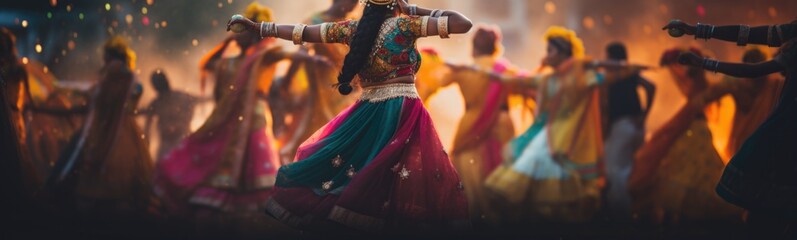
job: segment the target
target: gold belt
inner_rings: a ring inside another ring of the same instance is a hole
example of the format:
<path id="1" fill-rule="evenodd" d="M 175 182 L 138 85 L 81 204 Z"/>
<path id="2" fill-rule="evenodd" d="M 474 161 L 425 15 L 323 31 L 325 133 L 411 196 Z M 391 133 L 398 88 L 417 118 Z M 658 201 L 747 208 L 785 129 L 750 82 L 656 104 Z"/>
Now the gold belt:
<path id="1" fill-rule="evenodd" d="M 395 98 L 405 97 L 409 98 L 418 99 L 420 98 L 414 83 L 393 83 L 391 84 L 382 85 L 367 87 L 363 88 L 362 96 L 361 94 L 360 99 L 362 101 L 367 101 L 373 103 L 377 102 L 381 102 Z"/>

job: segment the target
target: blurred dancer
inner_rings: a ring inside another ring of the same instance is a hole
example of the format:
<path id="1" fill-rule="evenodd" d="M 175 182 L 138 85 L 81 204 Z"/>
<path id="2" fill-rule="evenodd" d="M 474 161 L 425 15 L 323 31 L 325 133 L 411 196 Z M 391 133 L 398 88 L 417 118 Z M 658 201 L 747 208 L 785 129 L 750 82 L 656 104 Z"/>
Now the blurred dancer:
<path id="1" fill-rule="evenodd" d="M 416 76 L 416 87 L 420 97 L 424 102 L 428 106 L 431 96 L 444 87 L 442 83 L 443 79 L 448 73 L 451 70 L 444 60 L 437 51 L 431 48 L 420 49 L 420 56 L 423 60 Z"/>
<path id="2" fill-rule="evenodd" d="M 27 154 L 25 122 L 25 112 L 31 102 L 30 97 L 28 83 L 28 75 L 23 64 L 18 60 L 16 45 L 16 39 L 12 32 L 6 28 L 0 28 L 0 73 L 3 79 L 4 101 L 9 105 L 5 105 L 8 109 L 9 118 L 2 120 L 14 125 L 15 142 L 22 151 L 17 153 L 21 155 L 14 161 L 19 161 L 20 167 L 18 170 L 22 172 L 23 180 L 29 194 L 33 194 L 33 190 L 38 189 L 40 181 L 30 156 Z"/>
<path id="3" fill-rule="evenodd" d="M 152 198 L 151 185 L 152 163 L 147 144 L 134 120 L 135 109 L 142 92 L 142 86 L 134 81 L 132 70 L 135 63 L 135 55 L 122 37 L 114 37 L 103 46 L 105 64 L 100 72 L 100 80 L 91 91 L 92 96 L 87 119 L 82 128 L 62 154 L 48 180 L 48 186 L 67 201 L 72 198 L 76 199 L 79 209 L 91 212 L 123 212 L 140 213 L 145 211 L 150 207 Z"/>
<path id="4" fill-rule="evenodd" d="M 518 88 L 532 88 L 538 90 L 539 111 L 534 124 L 522 135 L 511 143 L 513 163 L 497 168 L 486 180 L 487 188 L 493 191 L 506 207 L 507 213 L 506 220 L 515 221 L 528 219 L 553 221 L 578 222 L 590 219 L 599 207 L 600 194 L 598 161 L 603 155 L 603 142 L 596 87 L 607 82 L 613 82 L 629 76 L 642 68 L 637 66 L 627 66 L 623 63 L 610 61 L 602 62 L 585 60 L 583 43 L 573 31 L 559 27 L 550 27 L 543 38 L 548 43 L 547 54 L 543 60 L 544 65 L 553 68 L 553 73 L 534 76 L 508 79 Z M 608 72 L 605 77 L 597 73 L 596 68 L 616 68 L 618 71 Z"/>
<path id="5" fill-rule="evenodd" d="M 215 89 L 217 104 L 211 115 L 199 129 L 185 139 L 158 162 L 155 177 L 155 189 L 170 213 L 175 215 L 190 216 L 196 213 L 202 207 L 218 211 L 244 213 L 262 211 L 269 195 L 268 191 L 274 185 L 276 172 L 280 164 L 273 145 L 273 137 L 267 127 L 267 106 L 261 99 L 268 92 L 276 70 L 275 63 L 290 57 L 304 61 L 316 59 L 304 54 L 290 54 L 277 47 L 273 39 L 261 39 L 257 33 L 236 34 L 226 41 L 225 46 L 209 54 L 217 58 L 215 70 L 217 85 L 223 84 Z M 247 7 L 244 16 L 254 21 L 272 21 L 272 13 L 269 8 L 253 3 Z"/>
<path id="6" fill-rule="evenodd" d="M 2 153 L 2 174 L 3 178 L 2 185 L 9 198 L 5 209 L 15 221 L 20 214 L 30 214 L 25 209 L 19 207 L 28 205 L 34 194 L 32 190 L 37 189 L 35 172 L 22 144 L 20 132 L 23 126 L 19 105 L 21 92 L 27 79 L 27 75 L 22 64 L 17 57 L 17 50 L 15 46 L 15 36 L 6 28 L 0 28 L 0 149 Z"/>
<path id="7" fill-rule="evenodd" d="M 702 58 L 696 55 L 684 55 L 682 63 L 741 78 L 755 78 L 779 72 L 785 73 L 786 83 L 777 106 L 769 117 L 745 142 L 727 166 L 716 189 L 718 194 L 727 201 L 749 210 L 748 222 L 753 238 L 792 239 L 797 238 L 797 181 L 797 149 L 791 140 L 797 133 L 797 92 L 797 85 L 793 82 L 797 68 L 797 21 L 786 24 L 752 27 L 745 25 L 720 26 L 704 25 L 693 26 L 679 21 L 673 21 L 664 28 L 676 33 L 680 32 L 700 38 L 707 39 L 713 38 L 744 44 L 764 44 L 781 48 L 774 60 L 756 64 L 741 64 L 720 62 L 715 60 Z M 696 106 L 702 106 L 698 100 Z"/>
<path id="8" fill-rule="evenodd" d="M 42 184 L 45 182 L 61 153 L 69 143 L 72 138 L 80 129 L 85 120 L 85 116 L 88 111 L 88 103 L 90 99 L 87 92 L 79 90 L 61 88 L 54 86 L 50 86 L 52 89 L 45 94 L 46 98 L 38 101 L 34 98 L 33 104 L 30 105 L 29 120 L 27 127 L 28 135 L 27 145 L 31 158 L 36 166 L 36 170 Z"/>
<path id="9" fill-rule="evenodd" d="M 716 100 L 727 94 L 732 96 L 736 104 L 736 109 L 733 120 L 733 125 L 728 143 L 725 150 L 728 156 L 733 156 L 740 148 L 743 142 L 754 133 L 757 128 L 764 122 L 774 108 L 778 100 L 783 83 L 782 79 L 778 79 L 770 76 L 763 76 L 756 78 L 737 78 L 730 76 L 725 76 L 720 83 L 710 87 L 708 91 L 703 94 L 707 102 L 711 102 Z M 750 64 L 762 63 L 769 60 L 768 54 L 762 48 L 751 48 L 746 51 L 741 61 Z"/>
<path id="10" fill-rule="evenodd" d="M 627 186 L 635 153 L 644 142 L 645 131 L 644 126 L 651 105 L 655 95 L 655 86 L 637 73 L 630 77 L 608 86 L 607 98 L 608 104 L 607 118 L 609 128 L 605 143 L 605 164 L 607 181 L 606 198 L 606 209 L 612 220 L 623 222 L 630 220 L 631 216 L 631 200 Z M 607 46 L 607 56 L 610 61 L 628 62 L 628 58 L 625 44 L 617 42 Z M 641 86 L 644 90 L 646 101 L 642 104 L 638 91 Z M 606 71 L 618 71 L 612 69 Z"/>
<path id="11" fill-rule="evenodd" d="M 172 90 L 166 74 L 163 70 L 159 69 L 153 72 L 151 76 L 151 82 L 157 93 L 156 98 L 144 109 L 139 111 L 139 114 L 147 115 L 144 131 L 144 133 L 149 133 L 154 118 L 157 117 L 158 127 L 158 134 L 160 139 L 156 159 L 160 159 L 164 157 L 166 153 L 178 145 L 180 141 L 190 133 L 190 124 L 196 104 L 200 101 L 200 99 L 179 91 Z"/>
<path id="12" fill-rule="evenodd" d="M 346 54 L 349 50 L 348 46 L 340 44 L 309 44 L 302 46 L 301 51 L 311 53 L 315 56 L 326 58 L 334 64 L 328 65 L 324 63 L 302 62 L 292 65 L 286 77 L 276 82 L 272 88 L 279 89 L 268 96 L 274 121 L 275 134 L 281 143 L 280 156 L 284 163 L 291 162 L 299 145 L 346 107 L 355 101 L 355 97 L 339 95 L 333 87 L 335 83 Z M 357 6 L 358 0 L 333 0 L 331 6 L 326 10 L 312 15 L 305 23 L 310 25 L 321 24 L 325 22 L 337 22 L 346 20 L 346 18 Z"/>
<path id="13" fill-rule="evenodd" d="M 318 230 L 318 225 L 326 225 L 329 220 L 357 229 L 375 231 L 386 229 L 392 233 L 406 233 L 410 231 L 443 231 L 455 224 L 468 222 L 466 199 L 456 172 L 443 149 L 429 116 L 418 97 L 414 84 L 414 76 L 419 66 L 419 54 L 415 46 L 416 40 L 423 37 L 438 35 L 445 38 L 451 33 L 466 33 L 471 27 L 471 21 L 455 11 L 434 11 L 408 4 L 402 0 L 367 0 L 362 19 L 358 21 L 348 21 L 309 26 L 301 25 L 281 25 L 265 22 L 259 24 L 243 19 L 234 19 L 229 26 L 238 29 L 243 26 L 250 32 L 258 32 L 262 26 L 264 36 L 292 40 L 297 44 L 304 42 L 323 43 L 341 43 L 351 46 L 338 79 L 338 90 L 343 96 L 353 91 L 351 83 L 356 74 L 360 76 L 363 92 L 359 101 L 335 118 L 304 143 L 297 152 L 296 162 L 280 168 L 273 197 L 268 203 L 267 212 L 291 226 Z"/>
<path id="14" fill-rule="evenodd" d="M 634 208 L 642 217 L 650 217 L 654 222 L 676 224 L 684 220 L 698 221 L 731 219 L 740 216 L 741 211 L 722 201 L 714 191 L 715 182 L 719 180 L 724 166 L 723 161 L 714 147 L 707 121 L 703 111 L 692 111 L 688 103 L 678 114 L 653 134 L 652 138 L 637 153 L 631 178 L 630 188 L 634 199 Z M 660 65 L 667 68 L 672 75 L 676 84 L 683 95 L 690 99 L 698 97 L 708 89 L 708 82 L 704 72 L 698 68 L 679 65 L 676 60 L 681 53 L 701 54 L 698 49 L 682 49 L 676 48 L 666 51 L 662 56 Z"/>
<path id="15" fill-rule="evenodd" d="M 460 121 L 454 141 L 452 153 L 452 162 L 456 168 L 464 185 L 470 209 L 471 219 L 475 222 L 489 221 L 496 217 L 488 200 L 483 184 L 488 175 L 502 163 L 501 148 L 514 137 L 514 129 L 509 114 L 508 98 L 509 90 L 500 80 L 494 79 L 476 70 L 490 71 L 500 75 L 514 76 L 518 71 L 501 57 L 502 51 L 500 29 L 485 26 L 477 29 L 473 38 L 473 57 L 474 65 L 469 68 L 456 67 L 448 74 L 444 76 L 440 86 L 444 87 L 452 83 L 457 83 L 465 102 L 465 113 Z"/>

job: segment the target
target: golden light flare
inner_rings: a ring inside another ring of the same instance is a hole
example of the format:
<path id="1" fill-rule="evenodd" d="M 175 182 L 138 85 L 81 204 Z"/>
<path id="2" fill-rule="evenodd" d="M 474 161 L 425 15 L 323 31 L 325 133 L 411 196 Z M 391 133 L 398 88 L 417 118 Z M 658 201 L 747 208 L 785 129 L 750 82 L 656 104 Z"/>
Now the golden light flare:
<path id="1" fill-rule="evenodd" d="M 43 49 L 42 45 L 38 43 L 35 46 L 35 50 L 37 53 L 41 53 Z"/>
<path id="2" fill-rule="evenodd" d="M 154 4 L 154 0 L 146 0 L 147 5 L 153 5 Z"/>
<path id="3" fill-rule="evenodd" d="M 554 14 L 556 11 L 556 7 L 555 3 L 549 1 L 545 3 L 544 6 L 545 11 L 549 14 Z"/>
<path id="4" fill-rule="evenodd" d="M 50 2 L 51 6 L 55 7 L 57 4 L 57 0 L 50 0 Z"/>
<path id="5" fill-rule="evenodd" d="M 604 24 L 609 25 L 613 24 L 614 19 L 613 18 L 612 16 L 607 14 L 603 16 L 603 20 Z"/>
<path id="6" fill-rule="evenodd" d="M 28 25 L 28 21 L 26 20 L 22 20 L 21 22 L 21 26 L 24 28 L 26 28 Z"/>
<path id="7" fill-rule="evenodd" d="M 667 5 L 663 4 L 660 4 L 659 7 L 659 11 L 663 14 L 667 14 L 669 13 L 669 9 Z"/>
<path id="8" fill-rule="evenodd" d="M 195 47 L 198 46 L 199 42 L 197 39 L 193 39 L 192 41 L 192 45 Z"/>
<path id="9" fill-rule="evenodd" d="M 595 22 L 593 18 L 589 16 L 587 16 L 583 18 L 582 23 L 586 29 L 590 29 L 594 28 L 595 24 Z"/>
<path id="10" fill-rule="evenodd" d="M 649 25 L 644 25 L 643 28 L 643 32 L 646 34 L 651 34 L 652 32 L 652 27 Z"/>
<path id="11" fill-rule="evenodd" d="M 775 18 L 778 16 L 778 13 L 777 9 L 773 7 L 769 7 L 768 9 L 768 13 L 770 17 Z"/>
<path id="12" fill-rule="evenodd" d="M 104 6 L 106 11 L 110 11 L 111 10 L 111 6 L 110 3 L 105 3 L 105 4 Z"/>
<path id="13" fill-rule="evenodd" d="M 125 16 L 125 20 L 128 25 L 132 24 L 133 20 L 134 20 L 132 15 L 128 14 Z"/>
<path id="14" fill-rule="evenodd" d="M 142 7 L 141 12 L 141 13 L 146 15 L 148 13 L 148 9 L 146 7 Z"/>
<path id="15" fill-rule="evenodd" d="M 28 64 L 29 63 L 29 59 L 27 57 L 23 57 L 22 59 L 22 63 L 24 64 Z"/>

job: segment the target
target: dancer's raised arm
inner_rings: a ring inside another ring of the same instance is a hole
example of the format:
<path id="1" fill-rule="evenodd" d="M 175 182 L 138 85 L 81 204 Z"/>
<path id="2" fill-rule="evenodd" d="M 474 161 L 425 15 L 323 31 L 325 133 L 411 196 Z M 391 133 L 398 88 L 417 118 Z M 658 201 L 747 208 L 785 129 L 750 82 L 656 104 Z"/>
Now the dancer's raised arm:
<path id="1" fill-rule="evenodd" d="M 747 25 L 738 25 L 716 26 L 708 24 L 703 24 L 691 25 L 679 20 L 674 20 L 663 27 L 663 30 L 668 30 L 671 36 L 678 37 L 685 35 L 695 36 L 696 39 L 708 39 L 713 38 L 736 43 L 741 46 L 748 44 L 768 45 L 774 47 L 778 47 L 787 41 L 793 38 L 797 35 L 797 22 L 792 22 L 791 24 L 771 25 L 751 27 Z"/>
<path id="2" fill-rule="evenodd" d="M 776 60 L 753 64 L 720 62 L 720 61 L 700 57 L 692 53 L 686 53 L 679 56 L 679 61 L 681 64 L 698 67 L 708 70 L 721 73 L 732 76 L 742 78 L 756 78 L 762 76 L 784 71 L 785 67 Z"/>
<path id="3" fill-rule="evenodd" d="M 304 42 L 315 43 L 340 43 L 349 44 L 353 34 L 358 28 L 358 21 L 331 22 L 313 25 L 295 24 L 280 24 L 269 22 L 258 23 L 236 14 L 227 24 L 227 30 L 237 32 L 248 31 L 258 33 L 262 37 L 273 37 L 291 41 L 298 45 Z M 472 22 L 459 12 L 448 10 L 432 10 L 408 4 L 405 0 L 397 1 L 401 13 L 412 17 L 410 27 L 418 32 L 417 37 L 424 37 L 438 35 L 442 38 L 448 38 L 450 34 L 461 34 L 466 33 L 472 28 Z"/>

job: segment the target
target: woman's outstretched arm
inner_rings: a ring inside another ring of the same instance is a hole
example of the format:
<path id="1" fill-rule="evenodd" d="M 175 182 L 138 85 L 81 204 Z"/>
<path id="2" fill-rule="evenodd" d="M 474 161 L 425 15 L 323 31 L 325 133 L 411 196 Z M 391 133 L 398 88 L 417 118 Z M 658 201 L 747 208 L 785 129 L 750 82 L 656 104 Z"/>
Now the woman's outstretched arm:
<path id="1" fill-rule="evenodd" d="M 767 75 L 784 71 L 785 69 L 783 65 L 774 60 L 765 62 L 752 64 L 719 62 L 720 61 L 700 57 L 693 53 L 686 53 L 679 56 L 679 62 L 682 64 L 703 68 L 707 70 L 713 71 L 739 78 L 756 78 Z"/>
<path id="2" fill-rule="evenodd" d="M 448 10 L 436 10 L 424 8 L 416 5 L 410 5 L 404 0 L 398 0 L 402 13 L 407 15 L 422 16 L 429 16 L 429 20 L 426 31 L 427 35 L 430 36 L 440 35 L 440 22 L 443 17 L 448 22 L 443 24 L 447 25 L 447 32 L 443 35 L 452 34 L 463 34 L 469 32 L 473 25 L 472 21 L 462 14 L 456 11 Z"/>
<path id="3" fill-rule="evenodd" d="M 293 24 L 291 25 L 266 22 L 257 23 L 249 19 L 240 17 L 236 15 L 227 23 L 227 31 L 233 30 L 234 25 L 240 24 L 244 27 L 241 31 L 247 31 L 259 34 L 260 37 L 274 37 L 286 40 L 293 41 L 294 39 L 294 31 L 296 31 L 302 42 L 318 43 L 322 43 L 323 41 L 321 34 L 321 29 L 324 24 L 312 25 L 308 26 L 301 24 Z"/>
<path id="4" fill-rule="evenodd" d="M 753 44 L 766 45 L 777 47 L 795 37 L 796 29 L 795 24 L 769 25 L 752 27 L 745 25 L 737 25 L 717 26 L 705 24 L 692 25 L 675 19 L 662 28 L 665 30 L 678 32 L 679 31 L 686 35 L 695 36 L 695 38 L 706 39 L 713 38 L 731 42 L 735 42 L 739 45 Z M 673 37 L 681 37 L 677 35 Z"/>

